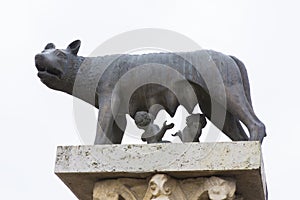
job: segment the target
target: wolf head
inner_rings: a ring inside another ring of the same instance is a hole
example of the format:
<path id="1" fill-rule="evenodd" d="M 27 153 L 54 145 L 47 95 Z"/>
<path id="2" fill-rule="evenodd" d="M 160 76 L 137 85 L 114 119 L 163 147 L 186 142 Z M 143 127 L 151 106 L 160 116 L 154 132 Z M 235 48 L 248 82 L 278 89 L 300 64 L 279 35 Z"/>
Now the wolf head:
<path id="1" fill-rule="evenodd" d="M 47 86 L 52 89 L 63 91 L 68 93 L 72 92 L 73 87 L 76 76 L 81 63 L 82 63 L 83 57 L 77 56 L 81 43 L 80 40 L 76 40 L 70 43 L 66 49 L 56 49 L 54 44 L 52 43 L 47 44 L 43 51 L 35 56 L 35 64 L 38 71 L 38 76 L 43 83 Z"/>

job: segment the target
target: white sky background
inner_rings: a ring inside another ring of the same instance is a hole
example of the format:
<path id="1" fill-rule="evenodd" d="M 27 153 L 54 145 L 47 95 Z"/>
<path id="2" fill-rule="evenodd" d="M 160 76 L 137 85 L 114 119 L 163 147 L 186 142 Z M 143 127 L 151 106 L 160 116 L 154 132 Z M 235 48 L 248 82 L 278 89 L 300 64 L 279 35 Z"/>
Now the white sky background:
<path id="1" fill-rule="evenodd" d="M 0 103 L 0 132 L 1 136 L 0 183 L 1 199 L 57 199 L 72 200 L 77 199 L 69 190 L 54 174 L 56 145 L 75 145 L 80 144 L 73 118 L 73 98 L 67 94 L 50 90 L 39 81 L 34 63 L 34 55 L 42 50 L 48 42 L 53 42 L 58 48 L 64 48 L 75 39 L 81 39 L 82 43 L 79 55 L 87 56 L 100 44 L 115 35 L 138 28 L 158 28 L 169 29 L 183 34 L 195 41 L 204 48 L 217 50 L 227 54 L 234 55 L 244 62 L 248 71 L 254 108 L 260 119 L 266 124 L 268 136 L 264 141 L 263 150 L 270 200 L 294 199 L 298 196 L 300 159 L 299 152 L 300 127 L 298 122 L 300 97 L 298 88 L 300 68 L 299 64 L 300 26 L 300 2 L 295 0 L 269 1 L 208 0 L 207 1 L 191 0 L 180 1 L 170 0 L 160 1 L 156 0 L 148 1 L 134 0 L 120 1 L 60 1 L 56 0 L 46 1 L 2 1 L 0 5 L 1 43 L 0 51 L 1 61 L 0 89 L 2 93 Z"/>

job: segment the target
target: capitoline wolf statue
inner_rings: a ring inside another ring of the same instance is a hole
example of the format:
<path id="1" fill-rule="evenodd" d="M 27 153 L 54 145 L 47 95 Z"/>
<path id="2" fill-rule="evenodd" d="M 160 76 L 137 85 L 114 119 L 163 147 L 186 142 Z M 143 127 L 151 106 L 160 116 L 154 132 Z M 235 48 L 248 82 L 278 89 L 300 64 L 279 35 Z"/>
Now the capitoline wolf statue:
<path id="1" fill-rule="evenodd" d="M 198 103 L 204 115 L 217 127 L 231 139 L 235 141 L 248 140 L 256 140 L 262 142 L 266 134 L 264 125 L 258 118 L 253 110 L 250 94 L 250 89 L 247 72 L 243 63 L 234 56 L 230 56 L 211 50 L 200 50 L 192 52 L 162 53 L 153 53 L 138 55 L 123 54 L 94 57 L 83 57 L 77 55 L 81 42 L 77 39 L 65 49 L 56 49 L 54 44 L 49 43 L 42 52 L 35 56 L 35 62 L 40 80 L 51 89 L 62 91 L 74 96 L 94 106 L 99 109 L 97 132 L 95 140 L 95 144 L 121 143 L 126 125 L 125 115 L 128 114 L 133 118 L 138 111 L 151 112 L 155 117 L 159 110 L 164 109 L 173 117 L 178 106 L 183 105 L 190 114 Z M 250 137 L 243 130 L 241 122 L 247 127 Z"/>

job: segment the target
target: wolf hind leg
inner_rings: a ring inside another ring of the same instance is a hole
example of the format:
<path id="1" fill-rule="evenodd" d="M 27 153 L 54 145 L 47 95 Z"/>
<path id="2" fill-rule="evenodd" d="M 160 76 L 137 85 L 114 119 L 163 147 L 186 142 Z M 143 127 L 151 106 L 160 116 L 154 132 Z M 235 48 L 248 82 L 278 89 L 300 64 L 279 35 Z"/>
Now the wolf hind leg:
<path id="1" fill-rule="evenodd" d="M 231 140 L 236 141 L 248 141 L 249 139 L 248 135 L 245 132 L 239 121 L 233 115 L 227 111 L 226 116 L 225 122 L 222 130 Z"/>
<path id="2" fill-rule="evenodd" d="M 250 140 L 258 141 L 262 142 L 264 137 L 266 136 L 265 127 L 265 126 L 258 118 L 255 114 L 252 107 L 249 102 L 248 102 L 243 89 L 243 85 L 237 84 L 230 88 L 230 90 L 228 93 L 227 103 L 228 107 L 228 111 L 233 114 L 234 117 L 244 123 L 249 131 L 250 135 Z"/>

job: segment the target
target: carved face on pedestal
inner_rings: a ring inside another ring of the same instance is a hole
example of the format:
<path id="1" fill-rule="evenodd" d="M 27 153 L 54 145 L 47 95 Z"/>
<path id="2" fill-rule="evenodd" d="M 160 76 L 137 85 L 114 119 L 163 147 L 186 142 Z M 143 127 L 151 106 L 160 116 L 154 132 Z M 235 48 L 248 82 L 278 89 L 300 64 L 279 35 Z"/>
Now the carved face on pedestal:
<path id="1" fill-rule="evenodd" d="M 235 181 L 231 180 L 232 181 L 228 181 L 224 179 L 221 179 L 217 177 L 211 177 L 207 182 L 208 192 L 209 198 L 213 200 L 222 200 L 233 199 L 236 188 L 236 186 Z"/>
<path id="2" fill-rule="evenodd" d="M 153 176 L 149 183 L 149 185 L 151 193 L 155 198 L 152 198 L 152 200 L 157 199 L 162 199 L 160 200 L 167 199 L 165 200 L 169 199 L 168 197 L 171 193 L 171 192 L 170 188 L 165 186 L 165 184 L 168 180 L 168 177 L 166 175 L 162 174 L 158 174 L 154 176 Z"/>

